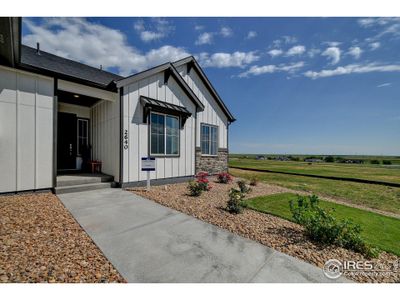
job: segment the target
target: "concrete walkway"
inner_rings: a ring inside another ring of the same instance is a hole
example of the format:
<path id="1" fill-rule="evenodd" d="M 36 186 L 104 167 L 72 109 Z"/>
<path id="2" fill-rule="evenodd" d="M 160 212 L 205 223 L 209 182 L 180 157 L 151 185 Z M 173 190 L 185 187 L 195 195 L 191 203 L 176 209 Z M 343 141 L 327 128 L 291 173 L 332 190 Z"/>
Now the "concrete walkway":
<path id="1" fill-rule="evenodd" d="M 129 282 L 287 282 L 334 282 L 325 277 L 321 269 L 250 240 L 246 239 L 217 227 L 133 194 L 119 189 L 104 189 L 100 190 L 63 194 L 58 196 L 67 208 L 125 279 Z M 343 278 L 338 282 L 345 282 Z"/>

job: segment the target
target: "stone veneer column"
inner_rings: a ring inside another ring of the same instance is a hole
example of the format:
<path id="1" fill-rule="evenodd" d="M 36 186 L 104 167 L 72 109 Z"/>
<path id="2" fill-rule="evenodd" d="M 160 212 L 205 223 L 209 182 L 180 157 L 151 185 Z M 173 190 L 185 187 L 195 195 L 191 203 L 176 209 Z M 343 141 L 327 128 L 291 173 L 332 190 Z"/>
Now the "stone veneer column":
<path id="1" fill-rule="evenodd" d="M 203 171 L 207 172 L 210 174 L 216 174 L 222 172 L 227 172 L 228 168 L 228 148 L 219 148 L 216 156 L 207 156 L 201 155 L 201 148 L 196 147 L 195 155 L 196 159 L 196 163 L 195 167 L 196 173 Z"/>

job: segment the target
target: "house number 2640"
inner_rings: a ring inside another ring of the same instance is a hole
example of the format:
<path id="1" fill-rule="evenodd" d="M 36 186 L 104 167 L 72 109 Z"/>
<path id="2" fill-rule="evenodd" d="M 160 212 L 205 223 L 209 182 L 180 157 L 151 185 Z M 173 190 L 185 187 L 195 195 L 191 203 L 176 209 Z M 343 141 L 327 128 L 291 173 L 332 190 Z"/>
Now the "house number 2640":
<path id="1" fill-rule="evenodd" d="M 124 130 L 123 142 L 123 146 L 125 150 L 128 149 L 128 130 Z"/>

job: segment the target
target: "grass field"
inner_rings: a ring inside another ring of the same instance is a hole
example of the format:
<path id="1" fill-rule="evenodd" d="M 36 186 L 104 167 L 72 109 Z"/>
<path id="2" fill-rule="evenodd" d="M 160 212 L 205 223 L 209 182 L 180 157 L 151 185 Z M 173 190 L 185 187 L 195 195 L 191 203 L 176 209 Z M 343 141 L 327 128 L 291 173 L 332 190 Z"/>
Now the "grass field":
<path id="1" fill-rule="evenodd" d="M 314 178 L 302 176 L 246 171 L 231 168 L 229 171 L 232 175 L 249 179 L 254 176 L 264 182 L 281 186 L 295 190 L 311 192 L 321 196 L 325 196 L 339 199 L 349 203 L 400 214 L 400 188 L 371 184 L 341 181 L 326 179 Z"/>
<path id="2" fill-rule="evenodd" d="M 400 220 L 351 207 L 325 201 L 321 201 L 320 204 L 322 208 L 329 209 L 334 209 L 333 214 L 339 219 L 348 218 L 361 225 L 363 229 L 362 235 L 368 243 L 376 247 L 400 256 Z M 290 199 L 297 200 L 297 195 L 290 193 L 283 193 L 281 194 L 277 194 L 253 198 L 246 201 L 249 208 L 262 212 L 271 214 L 293 221 L 289 205 Z"/>
<path id="3" fill-rule="evenodd" d="M 373 160 L 377 160 L 382 164 L 383 159 L 384 160 L 389 160 L 393 165 L 397 165 L 397 167 L 400 167 L 400 156 L 383 156 L 363 155 L 331 155 L 336 158 L 348 159 L 361 160 L 365 161 L 366 166 L 371 164 L 369 163 Z M 259 155 L 264 155 L 265 157 L 269 157 L 274 158 L 284 156 L 288 156 L 290 155 L 272 154 L 230 154 L 229 157 L 232 158 L 250 158 L 254 159 Z M 313 156 L 314 157 L 324 158 L 324 157 L 328 155 L 299 155 L 295 154 L 290 156 L 297 158 L 302 162 L 305 158 Z"/>
<path id="4" fill-rule="evenodd" d="M 393 166 L 389 166 L 366 164 L 354 164 L 332 163 L 314 163 L 310 164 L 306 162 L 283 161 L 267 160 L 258 160 L 250 158 L 236 158 L 234 157 L 229 159 L 229 166 L 234 167 L 243 167 L 274 171 L 286 172 L 296 174 L 306 174 L 324 176 L 332 176 L 342 178 L 355 178 L 394 183 L 400 183 L 400 169 Z"/>

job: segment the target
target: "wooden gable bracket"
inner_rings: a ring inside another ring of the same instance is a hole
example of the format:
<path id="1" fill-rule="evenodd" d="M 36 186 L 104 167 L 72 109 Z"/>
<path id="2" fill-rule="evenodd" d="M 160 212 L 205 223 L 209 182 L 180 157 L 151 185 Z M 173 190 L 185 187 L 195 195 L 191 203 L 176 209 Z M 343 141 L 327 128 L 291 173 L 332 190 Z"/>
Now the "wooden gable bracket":
<path id="1" fill-rule="evenodd" d="M 169 68 L 165 70 L 164 73 L 164 84 L 167 84 L 169 79 L 169 76 L 170 78 L 172 72 L 170 68 Z"/>
<path id="2" fill-rule="evenodd" d="M 150 113 L 150 109 L 151 111 L 150 107 L 146 106 L 144 106 L 143 109 L 143 123 L 149 123 L 148 121 Z"/>
<path id="3" fill-rule="evenodd" d="M 188 75 L 193 67 L 193 63 L 194 64 L 192 60 L 191 62 L 187 63 L 187 70 L 186 71 L 188 72 L 186 72 Z"/>

